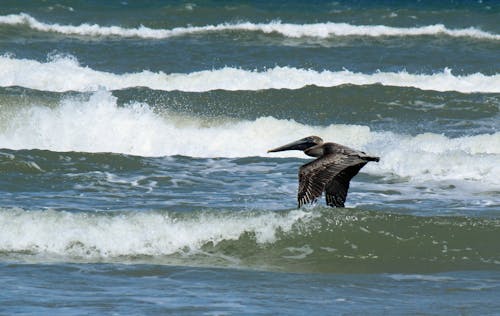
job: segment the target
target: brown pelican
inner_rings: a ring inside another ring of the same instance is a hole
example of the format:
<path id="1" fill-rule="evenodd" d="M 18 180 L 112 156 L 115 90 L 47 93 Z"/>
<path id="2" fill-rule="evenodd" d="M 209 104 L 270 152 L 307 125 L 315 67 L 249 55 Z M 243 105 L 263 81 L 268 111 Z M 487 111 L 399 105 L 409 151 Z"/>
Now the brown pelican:
<path id="1" fill-rule="evenodd" d="M 298 207 L 300 207 L 305 204 L 315 202 L 325 191 L 326 202 L 328 206 L 337 207 L 343 207 L 346 200 L 350 180 L 358 173 L 360 169 L 370 161 L 379 161 L 379 157 L 370 156 L 363 152 L 355 150 L 339 144 L 330 142 L 324 143 L 320 137 L 316 136 L 310 136 L 286 145 L 269 150 L 268 152 L 276 152 L 290 150 L 302 150 L 306 155 L 318 158 L 300 167 L 299 172 Z"/>

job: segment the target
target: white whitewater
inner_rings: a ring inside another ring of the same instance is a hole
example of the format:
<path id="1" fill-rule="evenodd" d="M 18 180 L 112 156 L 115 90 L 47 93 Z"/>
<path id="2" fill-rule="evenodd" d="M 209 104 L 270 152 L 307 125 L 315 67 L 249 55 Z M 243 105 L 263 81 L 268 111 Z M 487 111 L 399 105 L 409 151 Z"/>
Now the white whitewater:
<path id="1" fill-rule="evenodd" d="M 46 62 L 27 59 L 17 59 L 4 54 L 0 59 L 0 87 L 19 86 L 33 89 L 58 92 L 69 91 L 95 91 L 101 88 L 112 90 L 123 89 L 133 87 L 146 87 L 157 90 L 174 91 L 202 92 L 220 89 L 228 90 L 298 89 L 310 85 L 315 85 L 321 87 L 332 87 L 346 84 L 359 85 L 367 85 L 378 84 L 401 87 L 412 87 L 424 90 L 445 91 L 456 91 L 464 93 L 480 92 L 485 93 L 500 93 L 500 73 L 490 76 L 479 73 L 464 75 L 454 75 L 450 69 L 445 69 L 441 72 L 430 74 L 412 74 L 405 71 L 395 72 L 377 72 L 368 74 L 353 72 L 348 70 L 334 71 L 325 70 L 321 71 L 288 67 L 276 67 L 260 71 L 227 67 L 219 69 L 198 71 L 190 73 L 171 73 L 144 71 L 136 73 L 116 74 L 92 69 L 82 65 L 72 56 L 57 56 Z"/>
<path id="2" fill-rule="evenodd" d="M 325 139 L 363 150 L 381 157 L 381 162 L 367 165 L 362 171 L 376 175 L 395 175 L 408 178 L 415 182 L 436 181 L 475 181 L 498 188 L 500 184 L 500 133 L 450 138 L 439 134 L 427 133 L 415 136 L 373 131 L 367 126 L 334 124 L 326 126 L 314 126 L 302 124 L 291 120 L 282 120 L 271 117 L 262 117 L 252 121 L 223 121 L 208 123 L 198 118 L 154 112 L 148 105 L 135 103 L 119 108 L 116 98 L 109 92 L 102 90 L 95 93 L 88 99 L 67 98 L 54 108 L 35 105 L 13 110 L 0 118 L 0 148 L 21 149 L 45 149 L 54 151 L 110 152 L 147 156 L 158 156 L 181 155 L 195 157 L 240 157 L 259 156 L 271 158 L 278 157 L 297 157 L 306 158 L 302 153 L 293 151 L 270 155 L 267 150 L 309 135 L 317 135 Z"/>
<path id="3" fill-rule="evenodd" d="M 79 25 L 63 25 L 55 23 L 48 23 L 42 22 L 25 13 L 0 16 L 0 24 L 17 25 L 25 25 L 35 30 L 43 32 L 53 32 L 67 35 L 98 36 L 139 37 L 148 39 L 163 39 L 171 37 L 200 33 L 231 31 L 242 31 L 270 33 L 274 33 L 293 38 L 306 37 L 328 38 L 334 36 L 361 36 L 370 37 L 393 36 L 433 36 L 444 35 L 454 37 L 465 37 L 490 40 L 500 40 L 500 35 L 487 32 L 474 27 L 470 27 L 462 29 L 449 29 L 444 24 L 439 24 L 417 27 L 394 27 L 382 25 L 354 25 L 343 23 L 328 22 L 324 23 L 302 24 L 283 23 L 279 21 L 275 21 L 268 23 L 254 23 L 250 22 L 234 23 L 225 23 L 214 25 L 179 27 L 168 29 L 153 29 L 142 25 L 135 28 L 127 28 L 119 26 L 104 26 L 86 23 Z"/>
<path id="4" fill-rule="evenodd" d="M 29 252 L 35 254 L 45 254 L 83 258 L 87 260 L 97 260 L 120 256 L 138 256 L 142 255 L 153 256 L 169 255 L 177 253 L 186 254 L 201 252 L 201 247 L 210 242 L 215 245 L 224 240 L 237 240 L 242 235 L 250 232 L 254 234 L 257 243 L 271 243 L 277 240 L 277 232 L 289 232 L 298 221 L 305 222 L 319 215 L 297 209 L 282 215 L 276 212 L 268 212 L 260 214 L 242 213 L 200 213 L 179 219 L 166 213 L 144 212 L 129 212 L 112 216 L 97 212 L 93 214 L 56 211 L 28 211 L 21 209 L 0 209 L 0 252 Z"/>

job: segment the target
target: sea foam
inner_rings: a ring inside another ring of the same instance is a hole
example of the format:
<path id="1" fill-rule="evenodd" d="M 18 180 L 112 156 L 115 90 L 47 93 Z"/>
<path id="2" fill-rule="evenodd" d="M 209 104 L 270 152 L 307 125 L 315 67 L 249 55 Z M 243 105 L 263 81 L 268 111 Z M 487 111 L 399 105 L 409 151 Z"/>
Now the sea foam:
<path id="1" fill-rule="evenodd" d="M 110 152 L 147 156 L 181 155 L 195 157 L 247 157 L 251 156 L 274 157 L 306 157 L 300 152 L 295 151 L 267 154 L 269 149 L 309 135 L 318 135 L 327 140 L 347 145 L 381 157 L 381 162 L 368 164 L 362 171 L 377 175 L 395 175 L 408 178 L 417 182 L 449 180 L 474 181 L 498 186 L 500 182 L 500 133 L 450 138 L 439 134 L 427 133 L 414 136 L 373 130 L 366 126 L 333 124 L 325 126 L 313 126 L 271 117 L 262 117 L 255 120 L 224 120 L 208 123 L 199 118 L 181 116 L 174 114 L 154 112 L 147 104 L 132 103 L 122 107 L 117 105 L 117 99 L 108 91 L 100 90 L 87 99 L 77 98 L 66 98 L 57 107 L 31 106 L 16 110 L 0 121 L 0 148 L 21 149 L 46 149 L 55 151 Z"/>
<path id="2" fill-rule="evenodd" d="M 393 272 L 402 267 L 425 265 L 422 272 L 428 272 L 429 264 L 435 265 L 443 271 L 443 266 L 459 268 L 468 267 L 472 269 L 487 266 L 494 267 L 499 265 L 497 247 L 484 247 L 498 228 L 498 220 L 458 217 L 425 217 L 390 214 L 371 214 L 367 212 L 317 209 L 311 210 L 225 212 L 220 210 L 211 210 L 183 213 L 177 213 L 165 210 L 142 212 L 132 210 L 124 212 L 101 211 L 93 212 L 71 212 L 47 210 L 31 210 L 0 208 L 0 255 L 3 259 L 30 262 L 74 261 L 79 262 L 141 262 L 165 264 L 230 266 L 289 269 L 297 262 L 302 266 L 293 268 L 317 270 L 317 264 L 337 272 L 346 262 L 353 263 L 364 273 L 371 267 L 376 270 L 386 266 L 388 261 L 394 263 L 387 271 Z M 410 248 L 421 254 L 416 260 L 414 252 L 401 252 L 400 248 Z M 398 275 L 387 276 L 396 279 Z"/>
<path id="3" fill-rule="evenodd" d="M 63 25 L 55 23 L 44 23 L 25 13 L 0 16 L 0 24 L 17 25 L 25 25 L 35 30 L 43 32 L 53 32 L 68 35 L 135 37 L 154 39 L 162 39 L 177 36 L 182 36 L 199 33 L 232 31 L 245 31 L 252 32 L 273 33 L 292 38 L 307 37 L 327 38 L 334 36 L 362 36 L 369 37 L 392 36 L 417 36 L 428 35 L 433 36 L 444 35 L 454 37 L 465 37 L 490 40 L 500 40 L 500 35 L 491 33 L 472 27 L 460 29 L 449 29 L 444 24 L 439 24 L 417 27 L 394 27 L 382 25 L 353 25 L 346 23 L 336 23 L 332 22 L 305 24 L 284 23 L 277 21 L 266 23 L 254 23 L 250 22 L 234 23 L 223 23 L 215 25 L 179 27 L 168 29 L 153 29 L 142 25 L 135 28 L 126 28 L 119 26 L 104 26 L 86 23 L 79 25 Z"/>
<path id="4" fill-rule="evenodd" d="M 348 70 L 334 71 L 325 70 L 321 71 L 288 67 L 275 67 L 260 71 L 226 67 L 219 69 L 198 71 L 190 73 L 176 73 L 168 74 L 161 71 L 157 72 L 145 71 L 134 73 L 117 74 L 96 70 L 79 64 L 76 58 L 70 56 L 56 57 L 46 62 L 27 59 L 17 59 L 3 54 L 0 58 L 0 86 L 20 86 L 33 89 L 58 92 L 67 91 L 95 91 L 102 87 L 109 90 L 113 90 L 135 87 L 146 87 L 157 90 L 171 91 L 175 90 L 193 92 L 202 92 L 220 89 L 225 90 L 299 89 L 305 86 L 312 85 L 323 87 L 332 87 L 345 84 L 360 85 L 380 84 L 389 86 L 406 87 L 412 87 L 424 90 L 447 91 L 456 91 L 464 93 L 482 92 L 487 93 L 500 93 L 500 73 L 490 76 L 479 73 L 464 75 L 454 75 L 450 69 L 445 69 L 441 72 L 430 74 L 412 74 L 405 71 L 395 72 L 376 72 L 368 74 L 353 72 Z"/>
<path id="5" fill-rule="evenodd" d="M 202 246 L 208 243 L 216 245 L 223 240 L 236 240 L 246 233 L 252 233 L 257 243 L 271 243 L 277 240 L 277 232 L 289 232 L 295 223 L 316 217 L 307 211 L 297 210 L 283 214 L 268 212 L 258 214 L 248 213 L 202 212 L 179 218 L 178 215 L 162 212 L 130 212 L 119 214 L 99 213 L 74 213 L 48 210 L 44 211 L 27 211 L 20 209 L 0 209 L 0 253 L 11 252 L 27 252 L 35 254 L 42 253 L 91 259 L 101 259 L 120 256 L 138 256 L 142 255 L 153 256 L 169 255 L 177 253 L 195 253 L 201 251 Z"/>

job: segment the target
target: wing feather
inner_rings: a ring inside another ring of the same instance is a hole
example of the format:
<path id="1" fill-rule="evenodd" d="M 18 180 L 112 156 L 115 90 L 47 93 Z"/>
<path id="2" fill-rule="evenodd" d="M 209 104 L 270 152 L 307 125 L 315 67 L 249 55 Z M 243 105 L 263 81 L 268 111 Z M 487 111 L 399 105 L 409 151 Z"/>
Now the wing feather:
<path id="1" fill-rule="evenodd" d="M 298 207 L 308 203 L 312 203 L 320 197 L 328 184 L 346 169 L 361 163 L 366 164 L 366 161 L 357 156 L 344 155 L 340 154 L 329 154 L 321 157 L 300 167 L 299 174 Z M 342 175 L 338 178 L 344 185 L 334 185 L 329 192 L 338 192 L 338 188 L 345 188 L 344 202 L 347 195 L 348 184 L 353 175 L 349 178 L 352 171 Z M 342 200 L 342 194 L 329 194 L 327 197 L 327 204 L 332 205 L 341 204 L 333 200 L 337 199 Z M 348 178 L 346 188 L 344 178 Z M 360 166 L 356 173 L 362 167 Z"/>
<path id="2" fill-rule="evenodd" d="M 337 207 L 343 207 L 347 197 L 350 181 L 359 171 L 367 162 L 363 162 L 352 166 L 350 166 L 340 172 L 335 176 L 331 180 L 325 187 L 325 194 L 326 202 L 328 206 Z"/>

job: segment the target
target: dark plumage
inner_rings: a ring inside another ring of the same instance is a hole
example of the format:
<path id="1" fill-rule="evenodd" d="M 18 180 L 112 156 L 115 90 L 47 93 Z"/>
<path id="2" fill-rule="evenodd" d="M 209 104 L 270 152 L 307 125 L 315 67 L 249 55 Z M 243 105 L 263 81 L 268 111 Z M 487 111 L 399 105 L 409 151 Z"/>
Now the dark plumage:
<path id="1" fill-rule="evenodd" d="M 326 204 L 333 207 L 343 207 L 346 200 L 350 181 L 359 171 L 363 167 L 370 161 L 379 161 L 379 157 L 370 156 L 363 152 L 352 149 L 342 145 L 330 142 L 324 143 L 320 137 L 314 136 L 310 136 L 291 143 L 268 151 L 269 152 L 276 152 L 288 150 L 302 150 L 306 155 L 318 158 L 300 167 L 299 172 L 298 207 L 300 207 L 305 204 L 314 202 L 325 192 Z"/>

